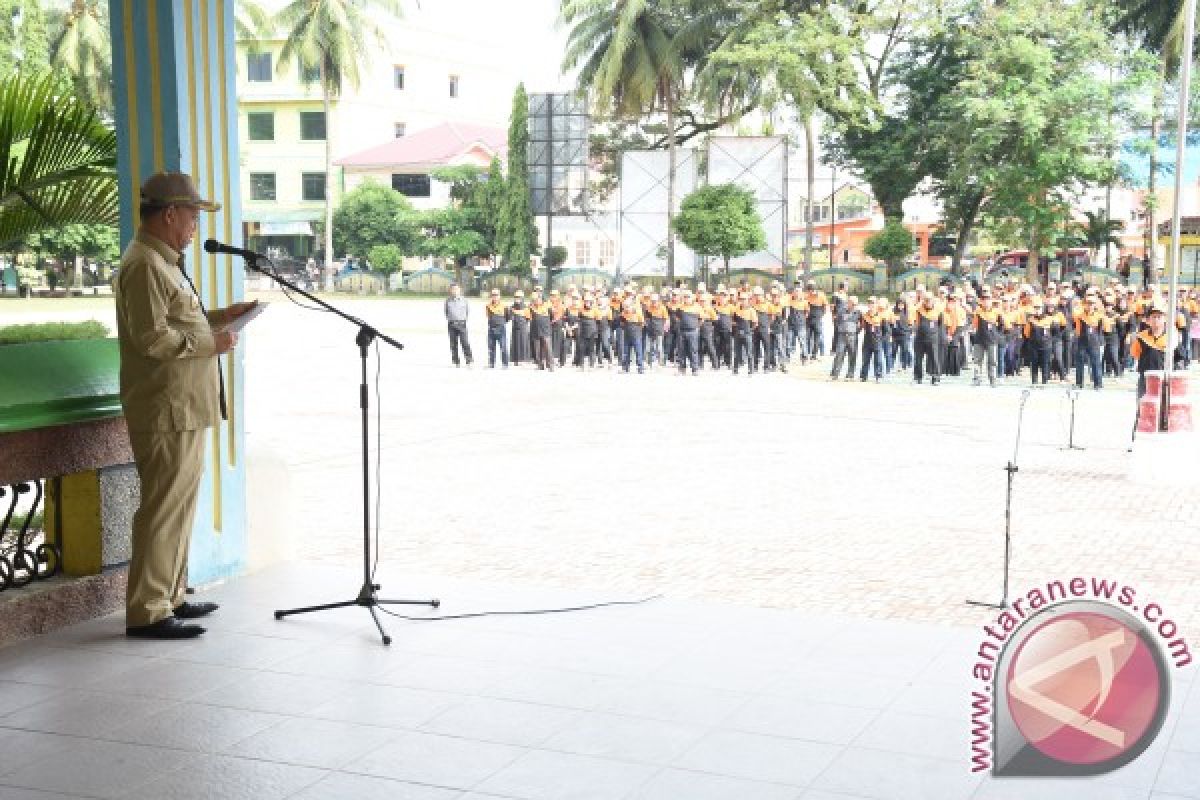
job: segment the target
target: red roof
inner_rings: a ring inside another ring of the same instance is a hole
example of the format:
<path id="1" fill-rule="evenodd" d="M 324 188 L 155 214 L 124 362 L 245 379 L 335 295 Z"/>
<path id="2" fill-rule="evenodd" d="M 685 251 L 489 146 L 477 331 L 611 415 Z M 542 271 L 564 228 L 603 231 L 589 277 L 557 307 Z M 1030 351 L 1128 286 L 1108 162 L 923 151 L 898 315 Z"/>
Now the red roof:
<path id="1" fill-rule="evenodd" d="M 500 154 L 506 145 L 507 135 L 503 128 L 464 123 L 450 122 L 390 140 L 383 144 L 351 155 L 335 161 L 336 165 L 347 167 L 393 166 L 419 164 L 447 164 L 476 146 L 482 147 L 491 154 Z"/>

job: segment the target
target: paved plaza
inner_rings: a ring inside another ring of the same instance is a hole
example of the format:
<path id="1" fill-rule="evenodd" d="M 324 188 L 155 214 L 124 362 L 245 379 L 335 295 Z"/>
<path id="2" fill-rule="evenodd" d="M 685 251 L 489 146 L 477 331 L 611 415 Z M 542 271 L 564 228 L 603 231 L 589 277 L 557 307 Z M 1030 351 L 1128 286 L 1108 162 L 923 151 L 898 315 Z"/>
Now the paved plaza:
<path id="1" fill-rule="evenodd" d="M 120 613 L 0 651 L 0 800 L 69 797 L 373 798 L 433 800 L 780 800 L 1200 799 L 1200 705 L 1192 669 L 1177 672 L 1167 724 L 1151 748 L 1129 767 L 1089 780 L 993 780 L 969 772 L 970 668 L 988 612 L 963 601 L 1000 599 L 1006 462 L 1012 458 L 1020 388 L 829 382 L 828 361 L 784 375 L 674 374 L 487 369 L 480 320 L 472 327 L 475 367 L 451 368 L 437 301 L 354 299 L 346 307 L 406 343 L 403 353 L 382 349 L 382 505 L 380 581 L 386 597 L 441 597 L 444 613 L 550 608 L 663 595 L 649 602 L 564 614 L 417 622 L 383 617 L 396 643 L 385 650 L 361 608 L 274 621 L 273 609 L 346 598 L 356 590 L 359 553 L 357 359 L 353 329 L 330 316 L 301 311 L 276 295 L 246 340 L 248 499 L 256 572 L 201 593 L 223 604 L 202 641 L 170 644 L 126 640 Z M 1071 407 L 1061 387 L 1034 391 L 1026 408 L 1014 504 L 1013 591 L 1079 575 L 1117 580 L 1161 604 L 1193 644 L 1200 639 L 1196 491 L 1130 479 L 1131 388 L 1127 385 L 1079 395 L 1074 440 L 1084 450 L 1067 450 Z"/>

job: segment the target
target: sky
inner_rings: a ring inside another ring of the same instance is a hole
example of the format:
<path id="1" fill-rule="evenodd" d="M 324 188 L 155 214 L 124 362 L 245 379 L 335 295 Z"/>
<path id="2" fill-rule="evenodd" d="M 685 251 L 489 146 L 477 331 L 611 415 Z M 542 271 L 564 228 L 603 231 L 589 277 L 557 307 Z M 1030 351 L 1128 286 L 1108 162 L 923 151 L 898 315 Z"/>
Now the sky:
<path id="1" fill-rule="evenodd" d="M 559 70 L 567 32 L 556 27 L 559 0 L 419 0 L 404 0 L 405 20 L 445 31 L 458 30 L 466 41 L 484 42 L 503 51 L 509 65 L 516 65 L 530 92 L 565 90 L 573 87 L 570 78 L 561 76 Z"/>

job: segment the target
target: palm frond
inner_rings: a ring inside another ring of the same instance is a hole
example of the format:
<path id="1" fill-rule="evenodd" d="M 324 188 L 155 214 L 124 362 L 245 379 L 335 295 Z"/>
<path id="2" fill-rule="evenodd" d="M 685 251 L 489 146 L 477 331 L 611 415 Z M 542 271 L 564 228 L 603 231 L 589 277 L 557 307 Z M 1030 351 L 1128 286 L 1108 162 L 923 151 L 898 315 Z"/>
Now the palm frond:
<path id="1" fill-rule="evenodd" d="M 116 133 L 101 122 L 96 110 L 83 103 L 54 76 L 15 75 L 0 80 L 0 244 L 11 245 L 40 230 L 72 224 L 117 224 L 118 215 L 116 168 Z"/>

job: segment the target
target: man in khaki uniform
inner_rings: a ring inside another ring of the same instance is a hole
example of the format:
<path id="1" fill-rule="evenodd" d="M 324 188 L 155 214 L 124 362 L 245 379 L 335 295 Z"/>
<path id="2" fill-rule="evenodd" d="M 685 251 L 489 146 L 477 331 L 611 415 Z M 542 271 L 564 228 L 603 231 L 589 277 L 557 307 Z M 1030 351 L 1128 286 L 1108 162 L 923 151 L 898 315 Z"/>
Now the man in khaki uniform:
<path id="1" fill-rule="evenodd" d="M 195 234 L 199 211 L 218 211 L 221 205 L 201 199 L 189 175 L 178 173 L 159 173 L 148 178 L 141 188 L 140 228 L 123 253 L 115 288 L 117 322 L 121 360 L 120 378 L 121 398 L 141 486 L 141 502 L 133 521 L 131 560 L 127 593 L 127 636 L 170 639 L 189 638 L 205 632 L 202 626 L 182 622 L 216 611 L 216 603 L 185 603 L 186 560 L 204 462 L 206 431 L 224 416 L 225 401 L 218 356 L 233 349 L 238 334 L 221 329 L 255 305 L 243 302 L 207 313 L 184 269 L 183 254 Z"/>

